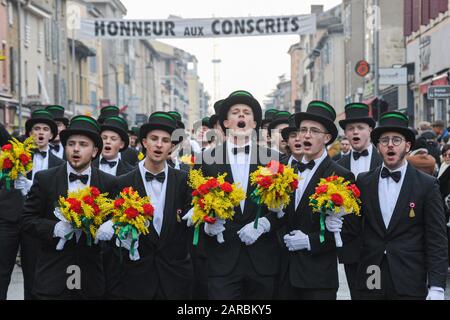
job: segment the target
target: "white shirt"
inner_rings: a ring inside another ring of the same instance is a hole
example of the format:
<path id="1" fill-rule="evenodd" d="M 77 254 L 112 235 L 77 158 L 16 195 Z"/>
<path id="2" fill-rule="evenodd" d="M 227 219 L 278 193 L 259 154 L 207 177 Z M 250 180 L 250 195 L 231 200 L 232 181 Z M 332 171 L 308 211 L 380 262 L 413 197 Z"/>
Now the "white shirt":
<path id="1" fill-rule="evenodd" d="M 378 188 L 379 203 L 384 223 L 387 229 L 396 206 L 397 202 L 402 186 L 405 176 L 408 164 L 406 160 L 404 165 L 396 170 L 401 172 L 401 180 L 397 183 L 390 177 L 385 178 L 381 178 L 381 170 L 380 173 Z M 385 166 L 383 162 L 382 170 Z"/>
<path id="2" fill-rule="evenodd" d="M 72 192 L 90 185 L 91 179 L 91 167 L 89 166 L 86 170 L 79 174 L 76 170 L 72 168 L 70 164 L 67 161 L 67 171 L 68 191 Z M 70 182 L 69 177 L 70 173 L 73 173 L 77 175 L 87 175 L 89 176 L 88 180 L 86 184 L 84 184 L 79 180 L 75 180 L 77 181 Z"/>
<path id="3" fill-rule="evenodd" d="M 47 150 L 38 150 L 40 151 L 44 151 L 46 152 L 46 156 L 44 159 L 40 153 L 35 153 L 33 157 L 33 163 L 32 176 L 32 180 L 34 180 L 34 177 L 37 172 L 48 169 L 49 149 L 47 146 Z"/>
<path id="4" fill-rule="evenodd" d="M 303 196 L 304 192 L 308 185 L 311 179 L 314 175 L 320 165 L 327 156 L 327 152 L 325 148 L 324 147 L 323 152 L 323 153 L 320 158 L 314 160 L 315 164 L 314 168 L 312 170 L 308 169 L 306 169 L 303 173 L 299 172 L 298 187 L 296 191 L 295 198 L 295 208 L 297 211 L 297 208 Z M 308 162 L 304 156 L 301 162 L 307 164 L 309 161 Z"/>
<path id="5" fill-rule="evenodd" d="M 138 166 L 140 171 L 144 186 L 147 194 L 150 198 L 151 203 L 154 208 L 153 224 L 159 236 L 161 231 L 162 227 L 164 211 L 166 194 L 167 189 L 168 173 L 168 166 L 165 162 L 165 168 L 160 172 L 165 172 L 165 177 L 164 184 L 155 179 L 151 181 L 147 181 L 145 177 L 147 171 L 148 172 L 155 174 L 147 170 L 144 166 L 145 161 L 141 161 Z"/>
<path id="6" fill-rule="evenodd" d="M 351 152 L 350 157 L 351 161 L 350 165 L 351 171 L 354 174 L 355 178 L 361 173 L 370 171 L 370 167 L 373 150 L 373 146 L 371 143 L 367 149 L 369 155 L 365 157 L 361 156 L 358 160 L 354 160 L 353 155 L 354 150 Z"/>
<path id="7" fill-rule="evenodd" d="M 227 145 L 227 152 L 233 177 L 233 181 L 240 184 L 244 191 L 247 192 L 248 182 L 250 172 L 250 162 L 252 151 L 252 144 L 250 143 L 240 146 L 236 145 L 228 140 Z M 239 152 L 235 155 L 233 152 L 233 148 L 245 148 L 246 146 L 250 146 L 250 150 L 248 154 L 244 152 Z M 245 200 L 240 201 L 240 206 L 243 214 L 245 205 Z"/>
<path id="8" fill-rule="evenodd" d="M 118 155 L 115 159 L 109 160 L 108 160 L 109 162 L 116 161 L 116 165 L 113 167 L 111 167 L 107 164 L 102 164 L 101 161 L 103 159 L 102 155 L 100 156 L 99 161 L 99 169 L 104 172 L 112 175 L 116 176 L 118 164 L 121 157 L 120 153 L 118 153 Z"/>
<path id="9" fill-rule="evenodd" d="M 50 148 L 50 151 L 57 157 L 61 159 L 63 159 L 64 153 L 64 148 L 62 144 L 60 144 L 59 147 L 60 147 L 58 152 L 54 151 L 56 150 Z"/>

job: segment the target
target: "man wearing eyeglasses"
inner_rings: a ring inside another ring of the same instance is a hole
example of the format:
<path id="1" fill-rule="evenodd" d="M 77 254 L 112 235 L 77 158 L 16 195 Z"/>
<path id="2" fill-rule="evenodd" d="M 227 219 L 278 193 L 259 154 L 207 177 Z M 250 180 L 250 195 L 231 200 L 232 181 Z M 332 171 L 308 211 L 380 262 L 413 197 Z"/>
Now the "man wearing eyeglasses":
<path id="1" fill-rule="evenodd" d="M 335 124 L 336 113 L 332 106 L 322 101 L 311 101 L 308 106 L 307 111 L 295 114 L 295 125 L 298 129 L 298 140 L 294 143 L 300 147 L 304 157 L 299 161 L 300 157 L 290 159 L 290 164 L 298 170 L 299 178 L 298 188 L 292 196 L 292 200 L 286 209 L 286 213 L 282 219 L 286 228 L 286 233 L 283 238 L 284 246 L 289 250 L 287 261 L 282 262 L 280 293 L 280 299 L 309 300 L 335 300 L 339 283 L 338 279 L 336 246 L 333 234 L 326 232 L 324 242 L 320 238 L 320 214 L 314 213 L 309 205 L 309 197 L 313 194 L 320 179 L 335 175 L 341 176 L 348 180 L 354 180 L 353 174 L 349 171 L 335 163 L 327 154 L 326 146 L 332 144 L 338 134 Z M 269 217 L 269 219 L 277 219 L 277 215 Z M 287 134 L 286 130 L 282 133 Z"/>
<path id="2" fill-rule="evenodd" d="M 373 118 L 369 114 L 369 108 L 366 104 L 360 103 L 352 103 L 345 106 L 345 120 L 338 121 L 340 126 L 345 132 L 345 135 L 350 142 L 352 149 L 350 153 L 338 161 L 338 164 L 351 171 L 357 177 L 360 173 L 369 171 L 376 168 L 382 164 L 382 159 L 376 149 L 372 144 L 370 135 L 376 124 Z M 346 246 L 339 250 L 339 262 L 344 264 L 346 277 L 352 300 L 357 299 L 357 292 L 355 288 L 356 275 L 358 263 L 359 253 L 362 243 L 360 238 L 356 238 L 351 243 L 347 243 Z M 360 219 L 355 214 L 346 218 L 349 219 Z"/>
<path id="3" fill-rule="evenodd" d="M 360 298 L 374 300 L 397 300 L 414 299 L 443 300 L 446 283 L 448 259 L 445 217 L 437 179 L 419 171 L 407 162 L 405 158 L 415 140 L 415 135 L 408 127 L 409 120 L 404 114 L 392 111 L 383 114 L 380 119 L 380 126 L 373 131 L 371 136 L 383 159 L 383 164 L 376 169 L 359 175 L 357 184 L 361 192 L 362 207 L 361 220 L 343 220 L 349 226 L 343 230 L 344 248 L 347 241 L 354 236 L 362 235 L 363 245 L 360 256 L 356 284 Z M 339 231 L 343 223 L 338 219 L 328 216 L 326 220 L 327 229 L 332 232 Z"/>

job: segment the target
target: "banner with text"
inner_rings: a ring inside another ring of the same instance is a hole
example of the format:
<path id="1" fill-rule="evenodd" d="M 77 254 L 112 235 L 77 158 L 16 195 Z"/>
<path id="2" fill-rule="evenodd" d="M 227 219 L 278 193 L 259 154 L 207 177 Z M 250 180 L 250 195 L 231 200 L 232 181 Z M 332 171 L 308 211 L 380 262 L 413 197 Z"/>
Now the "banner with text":
<path id="1" fill-rule="evenodd" d="M 150 20 L 98 19 L 93 20 L 85 19 L 81 19 L 77 29 L 77 35 L 81 38 L 112 39 L 155 39 L 164 38 L 168 39 L 183 38 L 235 37 L 244 36 L 282 35 L 293 34 L 311 34 L 316 32 L 316 15 L 296 15 L 294 16 L 252 17 L 236 18 L 181 19 Z"/>

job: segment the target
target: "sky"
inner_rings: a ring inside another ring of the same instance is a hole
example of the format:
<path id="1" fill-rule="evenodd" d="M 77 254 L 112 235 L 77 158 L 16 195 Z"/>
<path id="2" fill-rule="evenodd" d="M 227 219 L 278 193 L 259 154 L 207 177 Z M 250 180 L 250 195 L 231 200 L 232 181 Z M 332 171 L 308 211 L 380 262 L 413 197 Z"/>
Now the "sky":
<path id="1" fill-rule="evenodd" d="M 196 56 L 198 63 L 198 73 L 201 81 L 213 100 L 214 96 L 214 69 L 211 61 L 214 57 L 214 47 L 216 47 L 216 58 L 221 60 L 219 67 L 219 88 L 221 99 L 226 97 L 234 90 L 246 90 L 250 92 L 262 103 L 275 88 L 280 76 L 284 74 L 290 80 L 290 57 L 287 52 L 291 45 L 299 41 L 299 35 L 279 35 L 277 36 L 267 36 L 224 38 L 159 40 L 184 50 Z M 189 18 L 234 17 L 291 15 L 310 13 L 310 5 L 315 4 L 324 4 L 325 11 L 339 4 L 342 0 L 226 0 L 222 1 L 212 0 L 165 0 L 161 1 L 121 0 L 127 10 L 126 19 L 165 19 L 172 15 Z"/>

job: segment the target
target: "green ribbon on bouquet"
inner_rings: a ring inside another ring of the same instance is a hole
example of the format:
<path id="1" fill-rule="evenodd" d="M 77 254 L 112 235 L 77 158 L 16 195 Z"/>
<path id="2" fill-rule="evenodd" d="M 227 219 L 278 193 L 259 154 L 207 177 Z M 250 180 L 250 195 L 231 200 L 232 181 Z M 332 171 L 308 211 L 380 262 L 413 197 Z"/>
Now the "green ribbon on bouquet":
<path id="1" fill-rule="evenodd" d="M 198 245 L 199 237 L 199 233 L 200 223 L 199 223 L 195 226 L 193 240 L 193 245 L 196 246 Z"/>
<path id="2" fill-rule="evenodd" d="M 258 225 L 258 221 L 260 217 L 262 212 L 262 208 L 261 203 L 262 202 L 260 193 L 258 189 L 257 188 L 251 193 L 250 197 L 252 201 L 256 203 L 258 207 L 256 215 L 254 222 L 254 229 L 257 229 Z"/>
<path id="3" fill-rule="evenodd" d="M 132 240 L 130 248 L 130 252 L 133 257 L 135 253 L 134 243 L 138 240 L 138 232 L 136 228 L 132 225 L 130 224 L 125 224 L 127 225 L 118 226 L 119 229 L 118 236 L 120 242 L 126 239 L 131 233 L 132 239 Z"/>
<path id="4" fill-rule="evenodd" d="M 6 191 L 7 190 L 9 191 L 11 188 L 11 180 L 9 176 L 9 170 L 2 170 L 0 173 L 0 180 L 5 180 Z"/>

